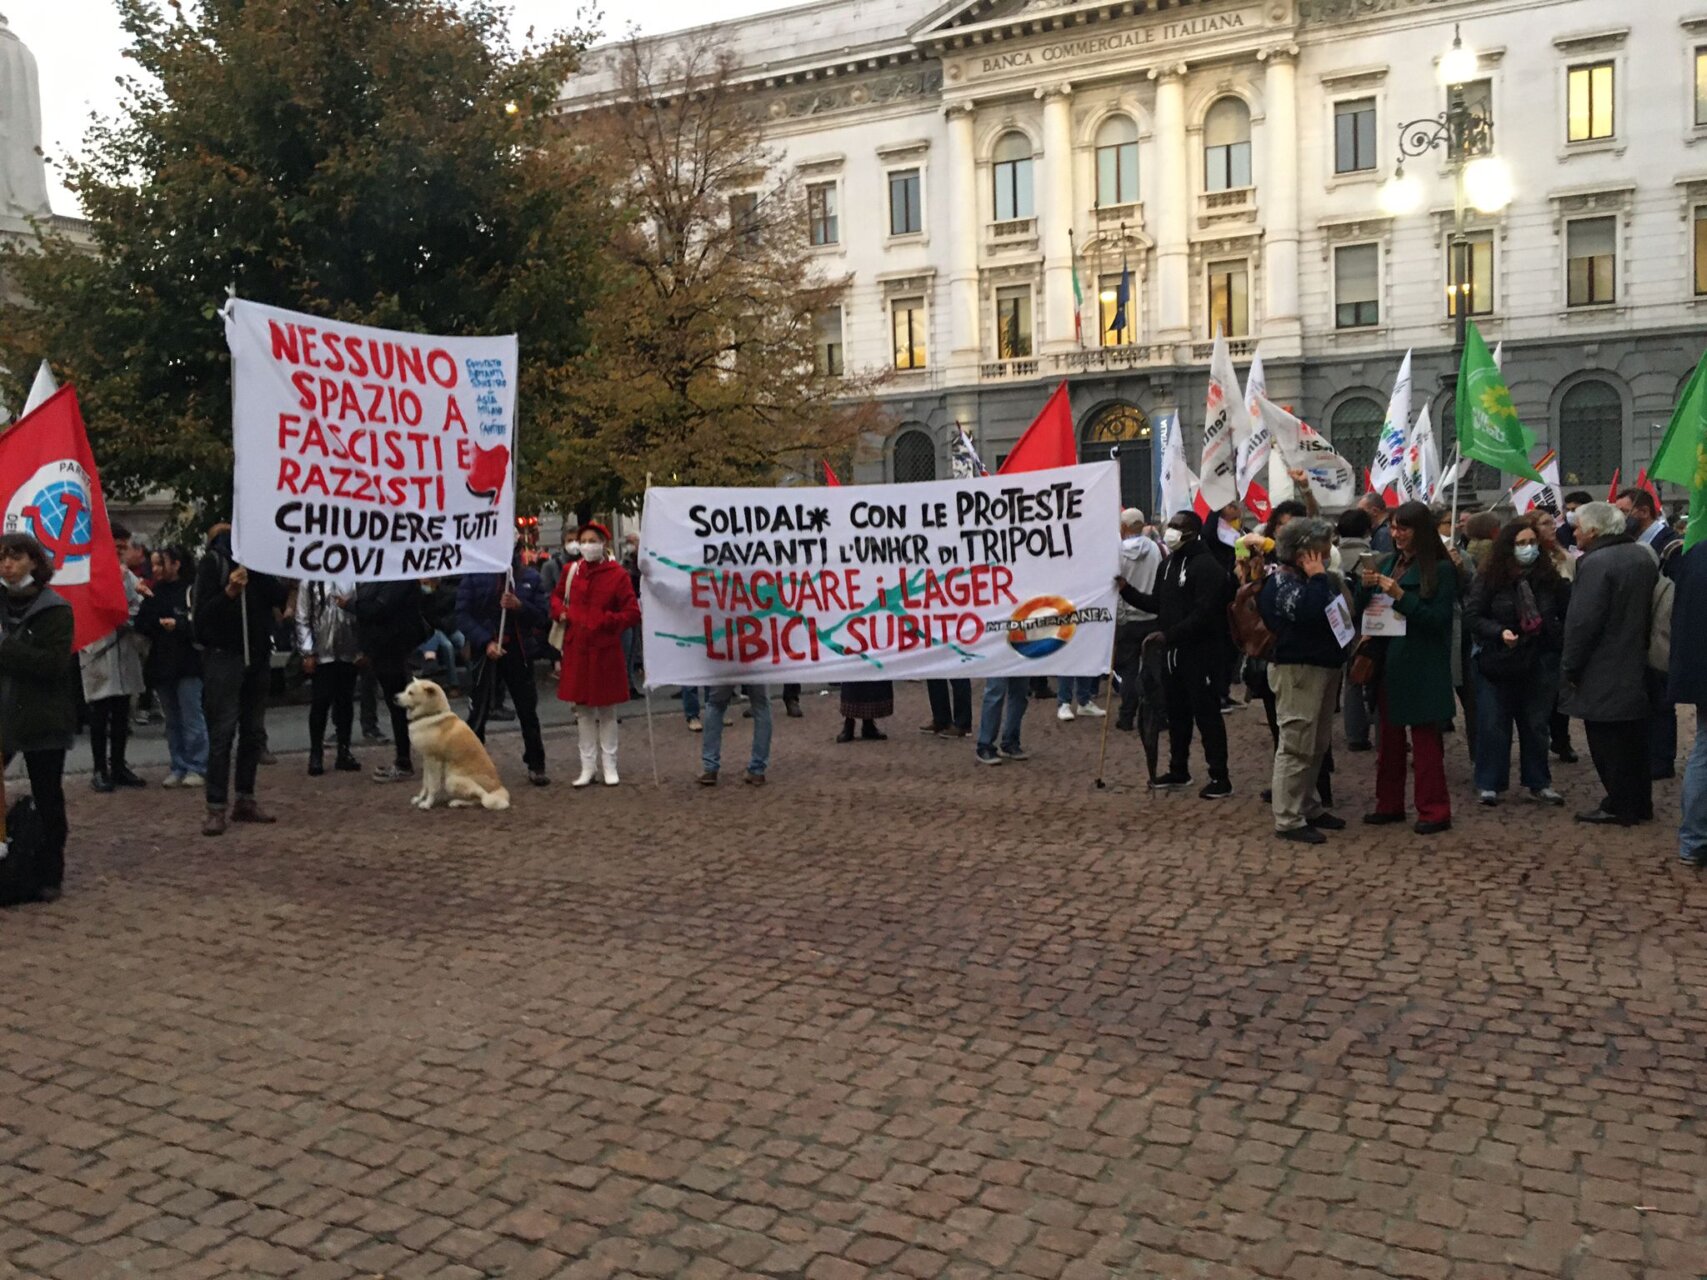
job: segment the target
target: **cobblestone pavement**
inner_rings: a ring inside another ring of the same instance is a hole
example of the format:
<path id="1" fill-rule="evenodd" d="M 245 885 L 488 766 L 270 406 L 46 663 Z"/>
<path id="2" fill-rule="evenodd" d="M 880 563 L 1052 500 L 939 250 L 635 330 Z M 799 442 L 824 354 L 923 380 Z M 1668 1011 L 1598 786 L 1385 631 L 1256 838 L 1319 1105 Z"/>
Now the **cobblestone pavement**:
<path id="1" fill-rule="evenodd" d="M 724 786 L 695 788 L 695 744 L 674 713 L 657 723 L 663 790 L 651 788 L 642 721 L 625 725 L 624 787 L 570 792 L 567 735 L 550 738 L 560 782 L 503 814 L 413 812 L 405 790 L 343 775 L 310 782 L 291 757 L 263 778 L 284 825 L 201 840 L 193 794 L 73 792 L 73 871 L 60 903 L 0 914 L 0 1274 L 36 1277 L 725 1277 L 1415 1277 L 1421 1280 L 1695 1280 L 1707 1271 L 1707 882 L 1676 864 L 1670 828 L 1608 833 L 1525 803 L 1461 811 L 1444 839 L 1354 827 L 1319 850 L 1275 842 L 1257 793 L 1264 735 L 1255 709 L 1233 716 L 1236 799 L 1143 795 L 1134 741 L 1116 734 L 1106 792 L 1093 789 L 1098 723 L 1056 724 L 1051 703 L 1032 708 L 1029 764 L 977 769 L 969 745 L 921 738 L 922 695 L 907 689 L 888 744 L 833 745 L 833 702 L 809 699 L 806 721 L 781 721 L 770 787 L 736 786 L 747 729 L 730 729 Z M 1340 809 L 1355 818 L 1370 799 L 1371 756 L 1342 758 Z M 1557 778 L 1575 803 L 1595 799 L 1586 762 Z M 1470 795 L 1460 740 L 1449 739 L 1456 798 Z M 514 736 L 498 752 L 519 782 Z"/>

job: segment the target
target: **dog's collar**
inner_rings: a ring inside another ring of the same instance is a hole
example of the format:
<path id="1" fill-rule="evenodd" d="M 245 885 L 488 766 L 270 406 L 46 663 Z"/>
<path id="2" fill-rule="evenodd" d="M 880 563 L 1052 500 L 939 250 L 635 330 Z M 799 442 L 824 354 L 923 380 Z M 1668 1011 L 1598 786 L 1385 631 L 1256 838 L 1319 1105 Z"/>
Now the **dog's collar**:
<path id="1" fill-rule="evenodd" d="M 411 716 L 409 721 L 411 725 L 418 724 L 427 724 L 453 716 L 455 712 L 448 711 L 436 713 L 430 716 L 420 717 Z"/>

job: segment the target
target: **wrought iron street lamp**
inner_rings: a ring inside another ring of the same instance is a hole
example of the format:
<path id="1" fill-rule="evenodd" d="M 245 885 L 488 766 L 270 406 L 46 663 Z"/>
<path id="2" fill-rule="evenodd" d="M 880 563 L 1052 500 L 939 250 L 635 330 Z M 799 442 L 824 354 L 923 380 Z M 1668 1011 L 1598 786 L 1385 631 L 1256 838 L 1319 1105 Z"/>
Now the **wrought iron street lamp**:
<path id="1" fill-rule="evenodd" d="M 1379 192 L 1383 210 L 1393 216 L 1413 214 L 1424 200 L 1420 180 L 1405 173 L 1405 162 L 1444 148 L 1454 179 L 1454 214 L 1448 295 L 1455 322 L 1455 345 L 1452 372 L 1441 379 L 1444 386 L 1453 386 L 1461 364 L 1473 286 L 1470 269 L 1470 246 L 1465 233 L 1468 207 L 1486 214 L 1497 213 L 1509 204 L 1513 194 L 1509 166 L 1493 155 L 1493 122 L 1489 111 L 1468 104 L 1464 86 L 1475 77 L 1478 67 L 1477 54 L 1465 46 L 1456 23 L 1452 46 L 1439 60 L 1438 77 L 1448 90 L 1448 108 L 1437 116 L 1404 122 L 1399 127 L 1399 147 L 1394 173 Z"/>

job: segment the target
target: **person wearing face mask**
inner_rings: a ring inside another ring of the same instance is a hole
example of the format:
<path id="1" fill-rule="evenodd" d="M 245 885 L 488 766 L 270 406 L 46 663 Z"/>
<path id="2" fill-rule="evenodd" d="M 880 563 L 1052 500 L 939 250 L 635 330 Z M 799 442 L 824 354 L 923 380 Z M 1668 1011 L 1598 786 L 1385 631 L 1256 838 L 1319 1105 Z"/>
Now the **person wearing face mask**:
<path id="1" fill-rule="evenodd" d="M 47 587 L 54 570 L 42 546 L 29 535 L 13 533 L 0 536 L 0 731 L 0 761 L 9 764 L 16 753 L 23 755 L 35 808 L 41 817 L 45 846 L 36 889 L 38 897 L 47 902 L 59 897 L 68 830 L 63 789 L 64 760 L 74 738 L 76 718 L 72 651 L 74 623 L 70 604 Z"/>
<path id="2" fill-rule="evenodd" d="M 1474 660 L 1478 711 L 1475 781 L 1482 805 L 1496 805 L 1508 786 L 1512 729 L 1515 722 L 1519 744 L 1520 781 L 1536 802 L 1560 806 L 1564 799 L 1552 788 L 1548 755 L 1550 719 L 1557 701 L 1562 644 L 1569 589 L 1543 551 L 1536 519 L 1527 516 L 1510 522 L 1498 533 L 1474 582 L 1464 617 L 1477 647 Z"/>
<path id="3" fill-rule="evenodd" d="M 544 644 L 528 638 L 549 620 L 550 602 L 537 570 L 524 565 L 520 543 L 513 549 L 511 573 L 478 573 L 465 575 L 457 586 L 454 623 L 471 650 L 469 725 L 483 743 L 500 695 L 507 690 L 514 707 L 512 718 L 518 721 L 523 742 L 523 758 L 530 784 L 541 787 L 549 784 L 537 705 L 538 693 L 530 660 L 545 650 Z"/>
<path id="4" fill-rule="evenodd" d="M 1534 514 L 1541 550 L 1541 557 L 1550 561 L 1561 579 L 1568 585 L 1575 579 L 1576 555 L 1567 547 L 1574 547 L 1574 542 L 1566 543 L 1565 536 L 1572 531 L 1566 527 L 1565 520 L 1575 518 L 1570 511 L 1563 517 L 1556 517 L 1548 511 L 1538 509 Z M 1562 763 L 1576 763 L 1579 758 L 1571 743 L 1570 720 L 1557 703 L 1549 719 L 1550 750 Z"/>
<path id="5" fill-rule="evenodd" d="M 1146 648 L 1160 646 L 1165 650 L 1164 679 L 1169 725 L 1170 769 L 1150 785 L 1159 790 L 1178 790 L 1190 787 L 1189 754 L 1194 722 L 1202 741 L 1210 781 L 1199 793 L 1202 799 L 1218 799 L 1233 795 L 1228 769 L 1226 728 L 1220 713 L 1220 678 L 1229 641 L 1225 607 L 1230 595 L 1229 578 L 1203 539 L 1203 521 L 1192 511 L 1180 511 L 1170 518 L 1162 536 L 1168 552 L 1153 592 L 1140 591 L 1121 578 L 1114 580 L 1121 597 L 1134 607 L 1155 613 L 1158 627 L 1142 642 Z"/>
<path id="6" fill-rule="evenodd" d="M 621 641 L 622 632 L 640 623 L 640 607 L 628 572 L 608 557 L 609 529 L 592 520 L 579 527 L 580 565 L 573 574 L 563 573 L 551 601 L 551 617 L 565 624 L 558 698 L 576 707 L 582 769 L 573 786 L 590 786 L 602 768 L 602 781 L 609 786 L 618 785 L 618 725 L 615 710 L 629 698 L 629 676 Z"/>

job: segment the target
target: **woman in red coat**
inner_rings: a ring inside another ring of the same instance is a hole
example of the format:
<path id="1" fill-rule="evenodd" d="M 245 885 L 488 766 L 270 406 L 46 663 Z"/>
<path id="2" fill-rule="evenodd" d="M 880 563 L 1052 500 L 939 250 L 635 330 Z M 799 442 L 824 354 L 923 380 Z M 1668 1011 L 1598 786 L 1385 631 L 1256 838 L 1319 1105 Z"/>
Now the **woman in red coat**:
<path id="1" fill-rule="evenodd" d="M 617 768 L 618 730 L 615 708 L 627 700 L 629 688 L 627 668 L 621 644 L 621 633 L 640 622 L 640 608 L 627 571 L 607 557 L 610 534 L 604 525 L 588 521 L 576 534 L 582 558 L 560 576 L 551 601 L 551 617 L 565 624 L 558 698 L 576 705 L 582 772 L 572 785 L 582 788 L 594 781 L 602 754 L 604 784 L 613 786 L 619 783 Z"/>

